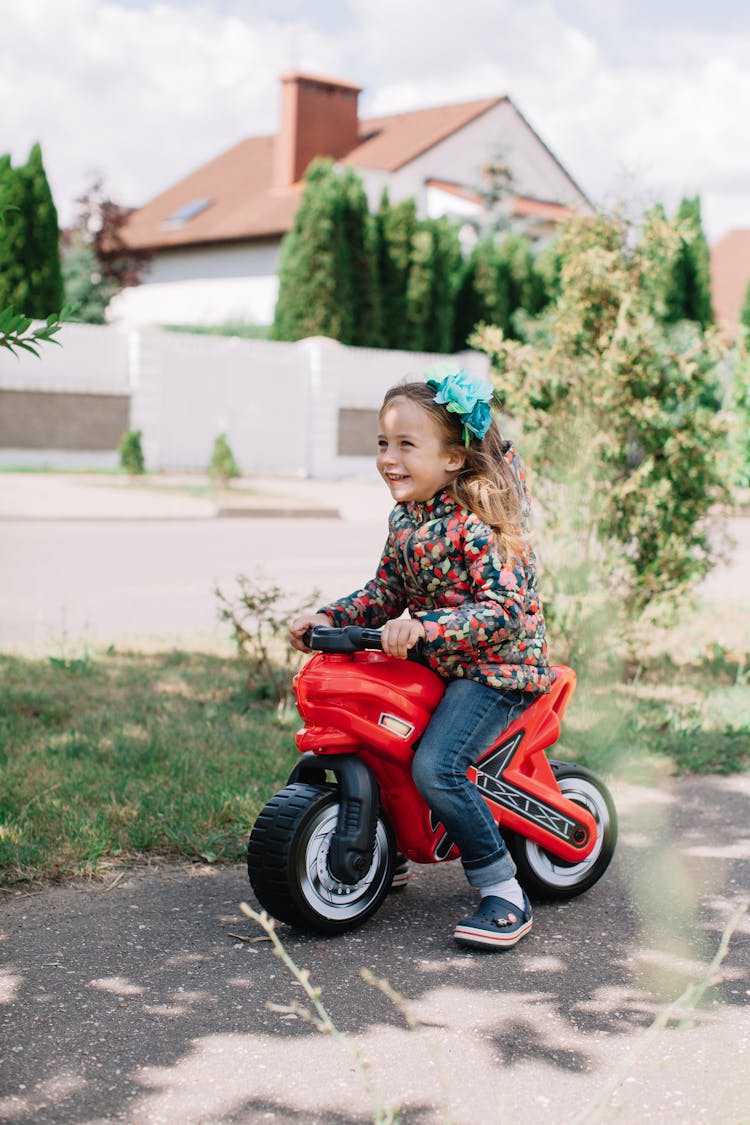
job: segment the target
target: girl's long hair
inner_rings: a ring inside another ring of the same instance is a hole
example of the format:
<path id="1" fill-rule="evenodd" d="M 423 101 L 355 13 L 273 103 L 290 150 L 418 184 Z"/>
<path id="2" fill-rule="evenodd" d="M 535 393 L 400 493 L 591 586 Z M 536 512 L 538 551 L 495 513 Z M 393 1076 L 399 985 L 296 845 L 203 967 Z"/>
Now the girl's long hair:
<path id="1" fill-rule="evenodd" d="M 464 456 L 464 465 L 447 489 L 459 504 L 476 515 L 494 530 L 500 551 L 507 560 L 524 553 L 525 500 L 521 483 L 504 456 L 508 447 L 494 421 L 483 440 L 473 436 L 467 449 L 464 444 L 463 425 L 459 417 L 435 401 L 435 392 L 423 382 L 405 382 L 392 387 L 386 392 L 380 413 L 393 398 L 404 397 L 421 406 L 437 423 L 446 447 L 458 449 Z"/>

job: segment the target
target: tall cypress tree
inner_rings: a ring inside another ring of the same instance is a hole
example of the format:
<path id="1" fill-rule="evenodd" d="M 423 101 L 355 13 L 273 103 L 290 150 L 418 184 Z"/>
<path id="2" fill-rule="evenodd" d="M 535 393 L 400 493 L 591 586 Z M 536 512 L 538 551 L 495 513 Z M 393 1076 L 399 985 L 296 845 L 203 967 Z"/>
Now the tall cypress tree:
<path id="1" fill-rule="evenodd" d="M 291 341 L 314 335 L 325 335 L 343 342 L 351 342 L 354 332 L 348 258 L 345 242 L 344 211 L 338 177 L 330 160 L 317 160 L 312 162 L 306 173 L 306 186 L 292 229 L 283 239 L 279 279 L 279 292 L 271 335 L 274 339 Z"/>
<path id="2" fill-rule="evenodd" d="M 19 313 L 30 315 L 31 293 L 25 262 L 27 235 L 27 219 L 25 186 L 20 172 L 12 167 L 10 155 L 3 155 L 0 159 L 0 308 L 12 308 Z M 55 310 L 47 309 L 48 314 Z"/>
<path id="3" fill-rule="evenodd" d="M 522 310 L 533 316 L 538 315 L 545 303 L 544 283 L 537 270 L 528 240 L 518 232 L 511 232 L 504 237 L 498 247 L 499 260 L 505 272 L 507 281 L 509 316 L 507 334 L 516 335 L 512 315 L 518 310 Z"/>
<path id="4" fill-rule="evenodd" d="M 426 220 L 424 225 L 431 230 L 433 243 L 432 274 L 432 290 L 427 331 L 427 349 L 434 352 L 446 353 L 452 350 L 456 294 L 462 258 L 461 249 L 456 226 L 445 218 Z"/>
<path id="5" fill-rule="evenodd" d="M 432 342 L 432 305 L 434 294 L 433 278 L 435 259 L 435 241 L 433 228 L 430 223 L 425 221 L 418 223 L 412 242 L 412 257 L 406 291 L 406 303 L 403 312 L 407 333 L 406 349 L 414 351 L 430 351 Z"/>
<path id="6" fill-rule="evenodd" d="M 500 327 L 505 335 L 509 333 L 511 308 L 509 285 L 510 273 L 501 259 L 495 236 L 490 234 L 475 244 L 465 265 L 456 300 L 456 308 L 453 341 L 455 351 L 465 347 L 469 336 L 479 322 Z"/>
<path id="7" fill-rule="evenodd" d="M 412 198 L 391 206 L 388 193 L 384 190 L 376 217 L 376 239 L 381 307 L 382 344 L 389 349 L 411 350 L 412 346 L 408 321 L 406 314 L 408 284 L 412 264 L 413 242 L 417 227 L 416 206 Z"/>
<path id="8" fill-rule="evenodd" d="M 342 209 L 348 278 L 343 288 L 350 294 L 352 313 L 352 334 L 349 342 L 357 346 L 377 347 L 382 345 L 382 339 L 375 222 L 369 211 L 367 198 L 362 182 L 352 169 L 348 168 L 337 181 L 342 198 Z"/>
<path id="9" fill-rule="evenodd" d="M 40 144 L 33 144 L 27 163 L 19 171 L 25 194 L 24 207 L 26 218 L 26 241 L 24 251 L 24 265 L 30 291 L 28 304 L 22 311 L 29 317 L 44 318 L 63 305 L 64 291 L 59 246 L 59 230 L 57 213 L 43 164 Z"/>
<path id="10" fill-rule="evenodd" d="M 684 197 L 677 211 L 677 220 L 683 224 L 684 232 L 672 268 L 666 298 L 666 322 L 674 322 L 684 319 L 695 321 L 704 329 L 714 321 L 711 300 L 710 253 L 702 226 L 700 197 Z"/>

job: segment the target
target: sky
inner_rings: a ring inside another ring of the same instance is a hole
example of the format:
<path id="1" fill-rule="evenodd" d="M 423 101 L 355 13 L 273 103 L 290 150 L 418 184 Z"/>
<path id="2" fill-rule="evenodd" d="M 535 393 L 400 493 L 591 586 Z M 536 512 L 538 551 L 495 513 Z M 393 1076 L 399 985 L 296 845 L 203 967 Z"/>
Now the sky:
<path id="1" fill-rule="evenodd" d="M 709 242 L 735 227 L 750 227 L 750 5 L 725 0 L 447 0 L 84 0 L 0 0 L 0 153 L 10 152 L 15 165 L 25 162 L 32 144 L 38 140 L 62 225 L 73 221 L 77 198 L 100 176 L 107 195 L 122 205 L 139 206 L 239 140 L 277 131 L 281 73 L 295 68 L 361 85 L 360 115 L 365 117 L 484 97 L 508 95 L 594 203 L 638 210 L 660 200 L 671 213 L 684 195 L 699 195 Z"/>

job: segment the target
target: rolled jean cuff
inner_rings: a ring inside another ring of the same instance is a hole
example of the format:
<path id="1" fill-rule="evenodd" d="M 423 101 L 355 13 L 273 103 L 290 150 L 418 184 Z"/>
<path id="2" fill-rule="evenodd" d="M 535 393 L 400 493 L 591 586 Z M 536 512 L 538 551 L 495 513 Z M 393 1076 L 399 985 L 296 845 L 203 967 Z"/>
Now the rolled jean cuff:
<path id="1" fill-rule="evenodd" d="M 488 863 L 485 859 L 481 861 L 481 866 L 471 866 L 463 865 L 466 877 L 470 885 L 477 888 L 491 885 L 495 883 L 514 878 L 516 873 L 516 867 L 508 851 L 504 850 Z"/>

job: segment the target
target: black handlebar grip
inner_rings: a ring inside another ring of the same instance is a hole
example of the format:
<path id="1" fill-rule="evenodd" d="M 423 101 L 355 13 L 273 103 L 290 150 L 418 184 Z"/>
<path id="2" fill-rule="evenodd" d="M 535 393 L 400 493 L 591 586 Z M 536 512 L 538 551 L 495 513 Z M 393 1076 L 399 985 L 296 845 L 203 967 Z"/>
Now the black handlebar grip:
<path id="1" fill-rule="evenodd" d="M 320 626 L 315 626 L 307 646 L 316 651 L 343 654 L 349 654 L 367 649 L 381 649 L 380 634 L 378 630 L 368 629 L 357 626 L 331 627 Z"/>
<path id="2" fill-rule="evenodd" d="M 380 630 L 355 626 L 334 627 L 316 626 L 304 634 L 303 638 L 308 647 L 315 651 L 339 654 L 350 654 L 361 651 L 370 650 L 382 651 L 381 634 Z M 407 659 L 420 663 L 425 663 L 424 643 L 421 638 L 408 650 Z"/>
<path id="3" fill-rule="evenodd" d="M 377 650 L 382 651 L 382 647 L 381 634 L 379 630 L 354 626 L 350 626 L 348 629 L 355 647 L 359 650 Z"/>

